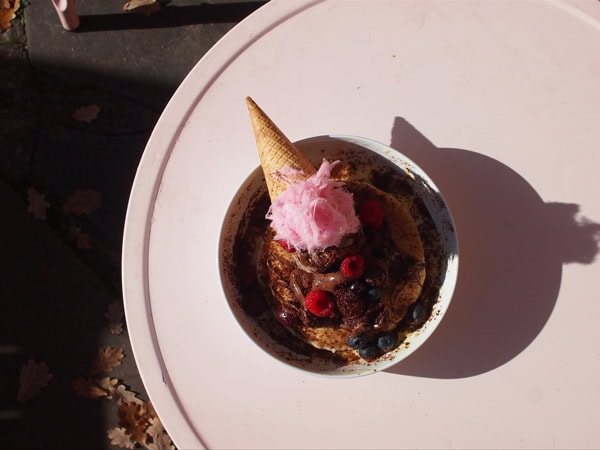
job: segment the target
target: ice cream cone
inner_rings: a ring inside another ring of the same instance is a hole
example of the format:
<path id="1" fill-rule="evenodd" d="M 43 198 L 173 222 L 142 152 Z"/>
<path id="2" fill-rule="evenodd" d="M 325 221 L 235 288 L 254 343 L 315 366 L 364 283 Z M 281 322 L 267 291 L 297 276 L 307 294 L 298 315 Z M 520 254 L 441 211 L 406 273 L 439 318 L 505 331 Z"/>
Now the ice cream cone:
<path id="1" fill-rule="evenodd" d="M 298 182 L 314 174 L 316 170 L 308 160 L 251 98 L 247 96 L 246 100 L 249 112 L 261 163 L 270 197 L 273 202 L 289 185 L 288 181 Z M 282 169 L 295 169 L 298 173 L 292 176 L 289 171 L 282 177 Z"/>

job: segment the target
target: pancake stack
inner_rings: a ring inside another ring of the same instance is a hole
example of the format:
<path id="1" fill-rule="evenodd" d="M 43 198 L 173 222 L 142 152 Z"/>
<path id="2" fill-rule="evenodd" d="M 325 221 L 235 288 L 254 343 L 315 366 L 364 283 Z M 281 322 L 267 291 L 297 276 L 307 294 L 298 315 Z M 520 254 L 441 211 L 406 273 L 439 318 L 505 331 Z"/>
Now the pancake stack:
<path id="1" fill-rule="evenodd" d="M 411 307 L 420 297 L 426 276 L 426 265 L 424 248 L 415 219 L 411 215 L 409 201 L 381 190 L 368 183 L 346 178 L 335 170 L 337 162 L 323 161 L 319 169 L 310 162 L 251 98 L 246 99 L 269 195 L 272 204 L 268 214 L 271 224 L 265 231 L 258 254 L 256 270 L 260 288 L 270 311 L 290 333 L 315 348 L 358 357 L 368 361 L 378 358 L 397 347 L 403 340 L 401 329 Z M 327 245 L 320 245 L 310 236 L 302 236 L 309 231 L 317 236 L 328 235 Z M 332 224 L 347 224 L 346 229 L 333 228 Z M 332 242 L 331 234 L 340 231 Z M 284 213 L 293 215 L 289 217 L 277 217 Z"/>

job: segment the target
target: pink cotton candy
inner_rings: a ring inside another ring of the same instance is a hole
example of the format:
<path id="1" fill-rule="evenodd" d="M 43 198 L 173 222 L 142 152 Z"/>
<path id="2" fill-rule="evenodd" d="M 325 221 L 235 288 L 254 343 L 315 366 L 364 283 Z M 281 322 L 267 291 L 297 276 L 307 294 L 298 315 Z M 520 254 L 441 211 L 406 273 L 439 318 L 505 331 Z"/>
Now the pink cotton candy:
<path id="1" fill-rule="evenodd" d="M 292 184 L 280 195 L 273 202 L 265 218 L 272 221 L 271 225 L 276 232 L 275 239 L 284 241 L 289 245 L 297 249 L 311 251 L 323 249 L 327 247 L 338 245 L 344 235 L 356 232 L 361 224 L 354 210 L 353 194 L 343 189 L 344 183 L 330 180 L 331 170 L 339 161 L 332 163 L 324 159 L 316 174 L 301 182 Z"/>

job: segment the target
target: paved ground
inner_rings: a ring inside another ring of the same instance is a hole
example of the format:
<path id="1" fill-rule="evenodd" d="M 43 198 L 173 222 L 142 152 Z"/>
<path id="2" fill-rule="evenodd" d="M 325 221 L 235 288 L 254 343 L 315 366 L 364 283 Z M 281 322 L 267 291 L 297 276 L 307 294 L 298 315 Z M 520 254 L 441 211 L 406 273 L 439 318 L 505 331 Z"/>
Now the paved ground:
<path id="1" fill-rule="evenodd" d="M 11 27 L 0 35 L 0 271 L 0 372 L 0 448 L 117 448 L 106 435 L 109 429 L 138 430 L 142 422 L 156 425 L 130 347 L 125 323 L 120 333 L 121 284 L 120 265 L 122 230 L 132 180 L 147 139 L 164 106 L 186 74 L 211 46 L 240 20 L 264 3 L 251 1 L 211 1 L 173 0 L 152 16 L 122 12 L 126 0 L 79 0 L 77 4 L 82 26 L 75 32 L 63 31 L 49 0 L 21 1 L 22 7 Z M 136 436 L 147 444 L 168 438 L 149 427 Z"/>

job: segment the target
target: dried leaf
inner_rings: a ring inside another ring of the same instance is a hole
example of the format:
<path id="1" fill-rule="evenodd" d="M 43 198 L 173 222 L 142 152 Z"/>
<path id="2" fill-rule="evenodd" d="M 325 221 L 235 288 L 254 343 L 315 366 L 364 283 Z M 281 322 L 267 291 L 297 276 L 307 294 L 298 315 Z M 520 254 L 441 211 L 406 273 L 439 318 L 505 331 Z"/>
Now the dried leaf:
<path id="1" fill-rule="evenodd" d="M 81 397 L 92 399 L 96 399 L 107 396 L 108 394 L 106 391 L 97 386 L 93 379 L 85 379 L 78 377 L 77 379 L 73 380 L 72 385 L 76 393 Z"/>
<path id="2" fill-rule="evenodd" d="M 120 335 L 123 331 L 123 324 L 121 323 L 109 323 L 108 327 L 111 334 L 116 335 Z"/>
<path id="3" fill-rule="evenodd" d="M 123 304 L 119 301 L 115 301 L 108 306 L 108 312 L 103 315 L 108 321 L 108 327 L 111 333 L 117 335 L 121 334 L 123 331 L 123 324 L 122 322 L 124 317 Z"/>
<path id="4" fill-rule="evenodd" d="M 93 364 L 90 370 L 90 375 L 92 376 L 104 372 L 111 372 L 113 368 L 121 364 L 121 360 L 122 360 L 124 356 L 122 348 L 118 347 L 106 347 L 99 349 L 96 359 Z"/>
<path id="5" fill-rule="evenodd" d="M 117 404 L 124 403 L 130 403 L 145 404 L 141 399 L 137 398 L 135 393 L 127 390 L 126 385 L 120 384 L 111 392 L 111 397 Z"/>
<path id="6" fill-rule="evenodd" d="M 130 435 L 133 440 L 141 445 L 145 445 L 147 438 L 146 430 L 151 417 L 145 404 L 133 403 L 120 403 L 117 410 L 118 424 L 119 427 L 123 427 L 128 435 Z"/>
<path id="7" fill-rule="evenodd" d="M 152 418 L 158 418 L 158 417 L 154 408 L 151 402 L 150 401 L 146 403 L 146 408 L 148 411 L 149 416 Z"/>
<path id="8" fill-rule="evenodd" d="M 146 445 L 147 450 L 175 450 L 175 447 L 172 442 L 168 434 L 163 429 L 163 432 L 157 436 L 153 438 L 152 442 Z"/>
<path id="9" fill-rule="evenodd" d="M 102 205 L 102 195 L 94 190 L 89 189 L 85 191 L 76 191 L 68 197 L 63 205 L 63 209 L 66 213 L 78 215 L 87 214 L 91 213 Z"/>
<path id="10" fill-rule="evenodd" d="M 77 247 L 82 250 L 91 250 L 91 239 L 90 235 L 82 231 L 81 228 L 73 224 L 70 224 L 68 235 L 69 240 L 74 241 Z"/>
<path id="11" fill-rule="evenodd" d="M 154 417 L 149 420 L 149 425 L 146 431 L 149 437 L 151 437 L 152 441 L 151 443 L 147 444 L 146 448 L 153 450 L 175 450 L 175 448 L 163 425 L 158 417 Z"/>
<path id="12" fill-rule="evenodd" d="M 123 7 L 123 11 L 132 12 L 148 16 L 154 13 L 159 11 L 161 8 L 161 3 L 157 0 L 131 0 L 126 3 Z"/>
<path id="13" fill-rule="evenodd" d="M 96 381 L 97 385 L 108 392 L 108 397 L 112 396 L 115 390 L 115 386 L 117 386 L 119 382 L 119 380 L 115 378 L 103 377 L 105 378 L 100 379 L 96 379 Z"/>
<path id="14" fill-rule="evenodd" d="M 0 3 L 0 32 L 5 32 L 12 24 L 12 20 L 16 17 L 16 13 L 20 6 L 20 0 L 2 0 Z"/>
<path id="15" fill-rule="evenodd" d="M 131 438 L 126 432 L 124 428 L 117 427 L 107 431 L 107 435 L 110 440 L 111 444 L 118 447 L 129 449 L 135 448 L 135 442 L 131 440 Z"/>
<path id="16" fill-rule="evenodd" d="M 123 325 L 122 323 L 110 322 L 108 326 L 110 332 L 114 335 L 120 335 L 123 331 Z"/>
<path id="17" fill-rule="evenodd" d="M 72 382 L 72 384 L 74 389 L 77 394 L 82 397 L 92 399 L 98 399 L 104 397 L 109 397 L 113 389 L 114 385 L 116 385 L 118 381 L 117 379 L 104 378 L 100 380 L 90 378 L 86 379 L 79 377 Z"/>
<path id="18" fill-rule="evenodd" d="M 97 119 L 100 109 L 98 105 L 93 104 L 93 105 L 82 106 L 76 109 L 72 115 L 72 117 L 75 121 L 80 122 L 90 123 L 96 119 Z"/>
<path id="19" fill-rule="evenodd" d="M 149 425 L 147 429 L 147 434 L 152 437 L 154 438 L 156 437 L 165 431 L 163 426 L 162 423 L 158 417 L 152 417 L 149 421 Z"/>
<path id="20" fill-rule="evenodd" d="M 33 359 L 29 359 L 26 365 L 23 366 L 20 373 L 20 384 L 17 398 L 19 402 L 24 403 L 28 401 L 36 395 L 39 394 L 52 378 L 52 374 L 49 373 L 49 369 L 45 362 L 36 363 Z"/>
<path id="21" fill-rule="evenodd" d="M 27 192 L 28 196 L 28 205 L 27 212 L 32 213 L 35 218 L 42 220 L 46 220 L 46 210 L 50 205 L 45 199 L 45 194 L 41 193 L 34 188 L 30 187 Z"/>

